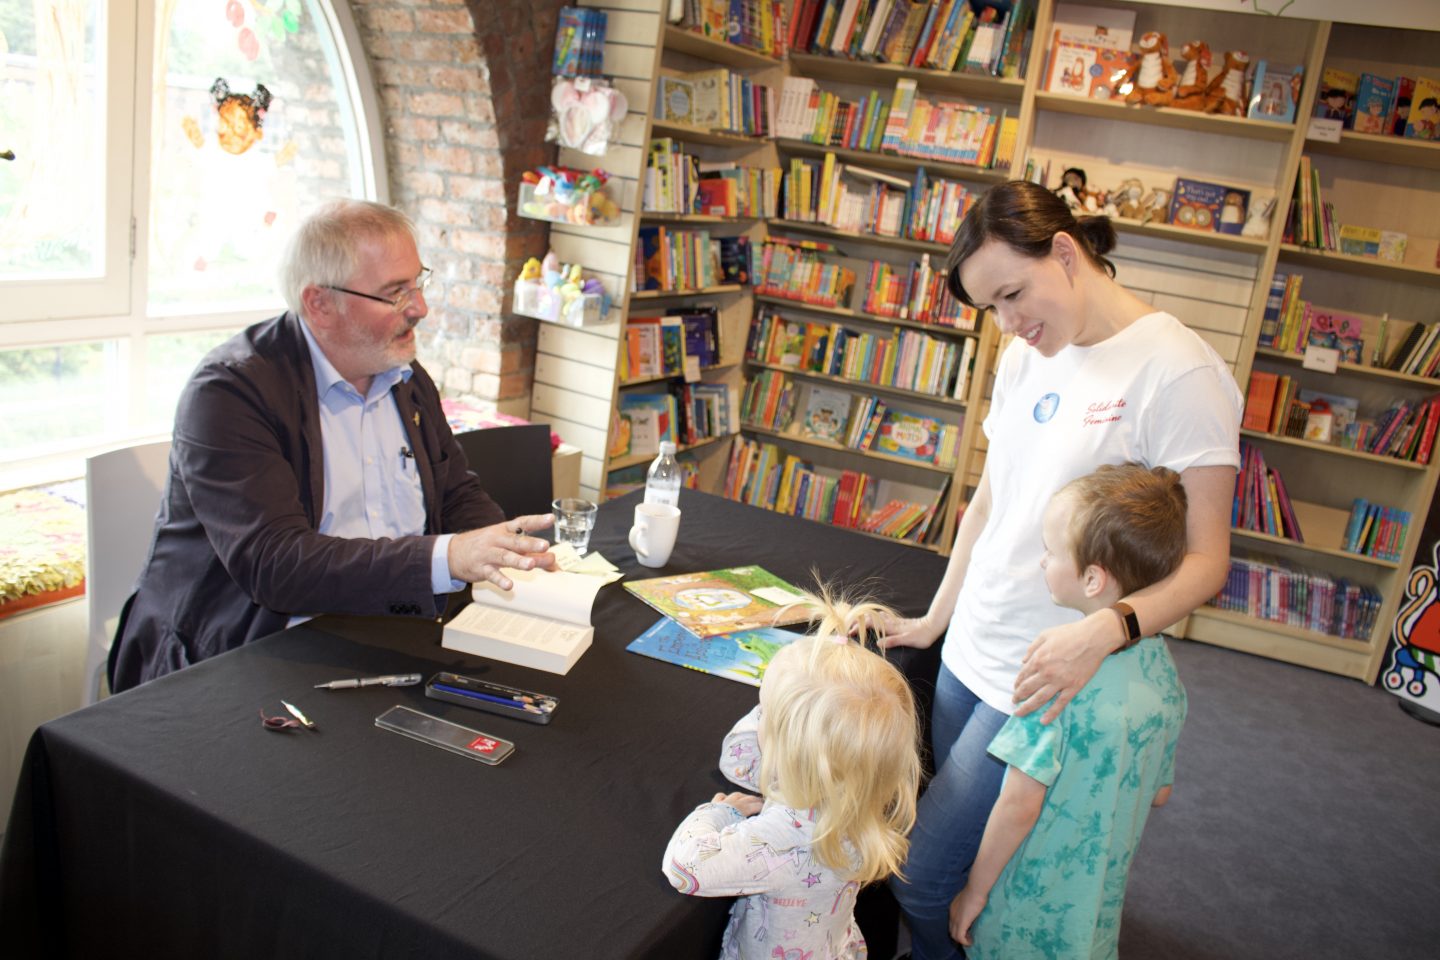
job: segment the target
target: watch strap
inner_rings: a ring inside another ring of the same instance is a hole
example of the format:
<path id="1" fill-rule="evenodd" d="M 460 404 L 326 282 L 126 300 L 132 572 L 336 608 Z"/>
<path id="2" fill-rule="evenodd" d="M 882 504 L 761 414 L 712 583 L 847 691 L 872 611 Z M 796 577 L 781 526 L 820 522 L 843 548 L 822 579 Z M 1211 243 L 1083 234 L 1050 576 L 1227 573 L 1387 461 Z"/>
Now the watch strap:
<path id="1" fill-rule="evenodd" d="M 1117 612 L 1120 617 L 1125 635 L 1125 643 L 1121 649 L 1128 649 L 1138 643 L 1143 637 L 1137 615 L 1129 604 L 1122 601 L 1112 604 L 1111 609 Z"/>

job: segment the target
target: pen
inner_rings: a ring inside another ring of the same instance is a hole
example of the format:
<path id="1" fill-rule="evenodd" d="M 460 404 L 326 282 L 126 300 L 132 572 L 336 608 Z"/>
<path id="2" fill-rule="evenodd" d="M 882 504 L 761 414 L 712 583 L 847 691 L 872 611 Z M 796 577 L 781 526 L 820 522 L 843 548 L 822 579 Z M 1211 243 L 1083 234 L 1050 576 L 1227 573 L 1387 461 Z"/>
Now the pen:
<path id="1" fill-rule="evenodd" d="M 410 450 L 408 446 L 402 446 L 400 449 L 400 453 L 402 470 L 406 468 L 406 460 L 414 460 L 415 454 Z"/>
<path id="2" fill-rule="evenodd" d="M 344 689 L 375 686 L 397 687 L 414 685 L 420 683 L 422 679 L 421 674 L 406 674 L 402 675 L 386 675 L 363 678 L 353 678 L 337 680 L 315 685 L 315 689 Z"/>
<path id="3" fill-rule="evenodd" d="M 516 709 L 538 714 L 548 712 L 545 704 L 538 705 L 524 702 L 520 697 L 507 698 L 437 683 L 432 685 L 435 689 L 476 699 L 481 699 Z"/>

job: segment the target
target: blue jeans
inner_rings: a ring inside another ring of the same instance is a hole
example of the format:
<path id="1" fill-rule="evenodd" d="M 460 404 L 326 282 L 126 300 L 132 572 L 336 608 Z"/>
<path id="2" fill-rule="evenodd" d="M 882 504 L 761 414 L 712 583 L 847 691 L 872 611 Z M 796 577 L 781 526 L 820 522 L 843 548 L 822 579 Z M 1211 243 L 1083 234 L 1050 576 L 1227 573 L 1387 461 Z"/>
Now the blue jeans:
<path id="1" fill-rule="evenodd" d="M 889 882 L 904 914 L 911 935 L 913 960 L 938 960 L 961 957 L 960 949 L 949 935 L 949 905 L 966 881 L 988 818 L 1001 787 L 1006 766 L 987 753 L 988 745 L 1009 717 L 984 703 L 942 665 L 937 680 L 931 726 L 936 772 L 918 804 L 916 824 L 911 834 L 909 856 L 903 870 L 905 880 L 894 878 Z"/>

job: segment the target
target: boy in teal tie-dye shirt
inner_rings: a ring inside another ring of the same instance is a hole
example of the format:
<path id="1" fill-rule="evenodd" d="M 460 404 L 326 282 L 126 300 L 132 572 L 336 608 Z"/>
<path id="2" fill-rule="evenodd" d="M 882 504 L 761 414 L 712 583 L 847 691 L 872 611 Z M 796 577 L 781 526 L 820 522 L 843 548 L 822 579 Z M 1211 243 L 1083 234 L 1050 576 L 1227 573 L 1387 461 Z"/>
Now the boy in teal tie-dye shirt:
<path id="1" fill-rule="evenodd" d="M 1008 765 L 1002 791 L 992 811 L 968 882 L 950 906 L 951 932 L 972 960 L 1116 958 L 1127 872 L 1151 807 L 1163 805 L 1170 796 L 1176 744 L 1186 712 L 1186 697 L 1163 637 L 1152 635 L 1112 655 L 1054 723 L 1042 725 L 1038 713 L 1010 719 L 991 743 L 988 751 Z M 1048 503 L 1041 527 L 1047 553 L 1041 563 L 1054 602 L 1087 613 L 1110 607 L 1122 598 L 1170 576 L 1185 554 L 1186 496 L 1177 473 L 1129 464 L 1105 467 L 1062 488 Z"/>

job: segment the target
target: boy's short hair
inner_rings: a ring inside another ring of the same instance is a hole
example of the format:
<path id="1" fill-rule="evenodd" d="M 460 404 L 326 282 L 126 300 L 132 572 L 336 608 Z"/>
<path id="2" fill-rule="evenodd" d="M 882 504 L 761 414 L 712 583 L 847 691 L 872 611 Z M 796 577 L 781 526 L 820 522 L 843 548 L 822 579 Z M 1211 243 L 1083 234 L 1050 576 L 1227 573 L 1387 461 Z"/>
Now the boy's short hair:
<path id="1" fill-rule="evenodd" d="M 1072 512 L 1067 522 L 1076 570 L 1082 571 L 1093 563 L 1114 577 L 1125 596 L 1166 578 L 1179 566 L 1186 552 L 1187 495 L 1177 473 L 1164 467 L 1147 468 L 1134 462 L 1121 465 L 1108 465 L 1070 482 L 1059 492 L 1071 498 Z"/>

